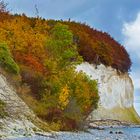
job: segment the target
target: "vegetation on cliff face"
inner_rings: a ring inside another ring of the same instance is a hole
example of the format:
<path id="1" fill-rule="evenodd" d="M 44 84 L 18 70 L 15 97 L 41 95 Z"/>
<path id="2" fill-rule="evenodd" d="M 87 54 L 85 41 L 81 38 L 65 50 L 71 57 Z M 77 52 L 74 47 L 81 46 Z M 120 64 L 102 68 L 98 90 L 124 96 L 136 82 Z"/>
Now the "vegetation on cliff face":
<path id="1" fill-rule="evenodd" d="M 103 63 L 107 66 L 111 66 L 122 72 L 126 72 L 130 69 L 131 63 L 129 56 L 124 48 L 108 35 L 95 30 L 84 24 L 73 22 L 68 22 L 48 20 L 37 18 L 29 18 L 25 15 L 11 15 L 5 11 L 5 7 L 0 8 L 0 42 L 5 42 L 7 45 L 0 43 L 0 62 L 4 67 L 21 76 L 20 86 L 18 86 L 17 90 L 22 96 L 25 101 L 35 112 L 41 119 L 51 124 L 49 125 L 62 130 L 72 130 L 80 127 L 82 122 L 93 109 L 97 108 L 98 101 L 99 99 L 97 86 L 97 82 L 92 80 L 83 73 L 79 73 L 75 71 L 76 65 L 84 61 L 97 64 Z M 5 3 L 0 3 L 1 5 Z"/>
<path id="2" fill-rule="evenodd" d="M 12 72 L 18 74 L 19 72 L 19 67 L 18 66 L 13 59 L 11 54 L 7 46 L 5 45 L 7 44 L 4 44 L 0 43 L 0 65 L 6 69 L 7 71 Z"/>
<path id="3" fill-rule="evenodd" d="M 74 66 L 82 61 L 82 57 L 78 54 L 77 47 L 73 42 L 73 37 L 72 32 L 68 30 L 68 26 L 57 23 L 51 31 L 46 41 L 45 50 L 47 54 L 44 60 L 43 65 L 45 70 L 43 73 L 39 72 L 33 73 L 31 69 L 30 72 L 27 72 L 28 67 L 22 68 L 21 66 L 21 74 L 24 82 L 28 83 L 31 87 L 31 90 L 34 95 L 39 101 L 35 109 L 34 109 L 38 116 L 44 120 L 51 123 L 56 123 L 57 126 L 60 125 L 60 129 L 67 130 L 72 130 L 79 127 L 79 125 L 85 117 L 90 111 L 93 107 L 97 108 L 98 98 L 97 82 L 91 80 L 84 74 L 75 72 Z"/>
<path id="4" fill-rule="evenodd" d="M 5 110 L 5 108 L 6 104 L 1 100 L 0 101 L 0 118 L 5 118 L 3 117 L 7 116 L 7 114 Z"/>

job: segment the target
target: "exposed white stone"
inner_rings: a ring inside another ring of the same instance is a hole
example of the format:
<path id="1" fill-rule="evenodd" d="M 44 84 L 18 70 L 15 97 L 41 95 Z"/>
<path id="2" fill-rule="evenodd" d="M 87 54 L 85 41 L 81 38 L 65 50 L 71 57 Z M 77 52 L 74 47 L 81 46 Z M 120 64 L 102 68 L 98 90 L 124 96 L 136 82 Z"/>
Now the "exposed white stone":
<path id="1" fill-rule="evenodd" d="M 97 66 L 85 62 L 77 66 L 76 70 L 85 72 L 91 79 L 97 80 L 98 84 L 99 96 L 100 96 L 99 107 L 97 110 L 92 112 L 92 117 L 90 118 L 107 119 L 118 119 L 115 116 L 115 115 L 112 110 L 114 109 L 117 110 L 124 109 L 128 109 L 133 108 L 134 96 L 133 98 L 134 88 L 132 81 L 128 73 L 121 74 L 123 73 L 118 73 L 116 70 L 111 67 L 107 67 L 102 64 L 101 64 Z M 118 111 L 117 113 L 116 111 L 116 116 L 117 116 Z M 119 120 L 121 117 L 118 118 Z M 112 115 L 111 113 L 112 111 Z"/>
<path id="2" fill-rule="evenodd" d="M 8 116 L 5 118 L 0 118 L 0 136 L 4 137 L 16 137 L 26 135 L 30 135 L 34 133 L 33 130 L 35 127 L 37 130 L 37 127 L 33 124 L 29 118 L 33 118 L 32 119 L 36 116 L 34 114 L 29 108 L 22 100 L 22 99 L 18 97 L 18 96 L 14 90 L 8 83 L 6 80 L 6 79 L 1 73 L 0 76 L 0 100 L 4 101 L 6 104 L 6 111 L 8 112 Z"/>

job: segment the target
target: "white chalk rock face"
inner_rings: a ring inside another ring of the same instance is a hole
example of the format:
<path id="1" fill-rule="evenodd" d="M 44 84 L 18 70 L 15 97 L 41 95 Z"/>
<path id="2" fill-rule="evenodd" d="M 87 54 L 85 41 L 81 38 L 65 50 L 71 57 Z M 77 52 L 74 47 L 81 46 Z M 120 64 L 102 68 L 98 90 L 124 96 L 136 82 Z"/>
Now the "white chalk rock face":
<path id="1" fill-rule="evenodd" d="M 11 137 L 15 137 L 29 135 L 34 134 L 34 133 L 33 129 L 37 128 L 32 122 L 30 119 L 34 119 L 35 117 L 34 113 L 30 110 L 28 106 L 24 103 L 22 99 L 18 97 L 18 96 L 12 87 L 13 86 L 10 86 L 5 77 L 1 74 L 0 75 L 0 100 L 1 100 L 6 104 L 5 109 L 5 111 L 9 114 L 3 118 L 0 117 L 0 139 L 5 137 L 6 138 Z"/>
<path id="2" fill-rule="evenodd" d="M 97 80 L 98 84 L 99 95 L 100 97 L 99 105 L 98 109 L 92 112 L 89 117 L 90 121 L 91 120 L 110 119 L 124 121 L 135 122 L 135 123 L 139 122 L 139 117 L 135 111 L 133 105 L 134 99 L 133 95 L 134 91 L 134 88 L 133 83 L 127 72 L 123 74 L 122 73 L 118 73 L 116 70 L 111 67 L 107 67 L 102 64 L 97 66 L 85 62 L 80 65 L 78 65 L 76 70 L 85 72 L 91 79 Z"/>

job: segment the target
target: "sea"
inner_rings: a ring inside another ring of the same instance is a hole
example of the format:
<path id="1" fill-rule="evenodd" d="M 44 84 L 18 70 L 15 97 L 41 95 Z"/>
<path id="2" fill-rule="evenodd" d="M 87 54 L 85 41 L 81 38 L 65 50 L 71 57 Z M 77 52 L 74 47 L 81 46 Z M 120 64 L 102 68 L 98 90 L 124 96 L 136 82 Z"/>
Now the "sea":
<path id="1" fill-rule="evenodd" d="M 58 132 L 55 137 L 50 138 L 52 137 L 35 136 L 29 137 L 25 137 L 13 139 L 7 139 L 10 140 L 140 140 L 140 128 L 108 128 L 103 130 L 89 129 L 88 132 Z"/>

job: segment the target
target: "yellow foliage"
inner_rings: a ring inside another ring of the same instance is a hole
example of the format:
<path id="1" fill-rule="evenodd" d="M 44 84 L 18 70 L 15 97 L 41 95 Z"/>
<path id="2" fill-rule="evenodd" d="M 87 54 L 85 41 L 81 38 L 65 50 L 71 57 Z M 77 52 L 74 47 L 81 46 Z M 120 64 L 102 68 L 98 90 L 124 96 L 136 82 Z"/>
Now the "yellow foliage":
<path id="1" fill-rule="evenodd" d="M 7 20 L 0 22 L 0 42 L 6 42 L 9 47 L 10 47 L 12 53 L 13 52 L 17 52 L 17 51 L 21 53 L 28 53 L 32 54 L 37 57 L 45 57 L 45 50 L 44 45 L 46 41 L 48 33 L 47 32 L 48 27 L 47 22 L 42 22 L 42 26 L 40 25 L 41 20 L 40 19 L 33 21 L 35 22 L 35 26 L 33 28 L 31 25 L 32 19 L 26 19 L 23 17 L 16 17 L 12 19 L 11 18 L 10 22 Z"/>
<path id="2" fill-rule="evenodd" d="M 58 122 L 53 122 L 49 124 L 50 129 L 54 131 L 58 131 L 56 132 L 60 131 L 61 127 L 62 126 L 61 121 L 56 121 Z"/>
<path id="3" fill-rule="evenodd" d="M 68 86 L 66 86 L 68 85 L 64 86 L 60 93 L 59 98 L 59 104 L 61 109 L 64 110 L 67 105 L 68 105 L 69 101 L 69 98 L 70 94 L 69 96 L 70 92 Z"/>

